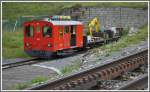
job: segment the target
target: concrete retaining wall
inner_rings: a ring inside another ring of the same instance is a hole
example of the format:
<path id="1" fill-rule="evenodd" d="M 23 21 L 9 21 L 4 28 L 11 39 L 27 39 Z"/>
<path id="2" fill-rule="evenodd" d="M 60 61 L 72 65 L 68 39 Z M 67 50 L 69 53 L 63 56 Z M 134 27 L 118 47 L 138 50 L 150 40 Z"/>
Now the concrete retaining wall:
<path id="1" fill-rule="evenodd" d="M 61 14 L 66 15 L 70 15 L 78 18 L 76 18 L 76 19 L 83 22 L 86 30 L 87 28 L 87 26 L 90 20 L 97 16 L 98 18 L 99 16 L 100 23 L 101 25 L 99 26 L 103 26 L 107 28 L 114 26 L 117 27 L 136 27 L 138 28 L 146 24 L 147 22 L 148 24 L 148 10 L 144 10 L 139 8 L 140 9 L 126 8 L 115 7 L 113 8 L 105 8 L 89 7 L 80 7 L 82 8 L 74 9 L 68 9 L 66 10 Z"/>

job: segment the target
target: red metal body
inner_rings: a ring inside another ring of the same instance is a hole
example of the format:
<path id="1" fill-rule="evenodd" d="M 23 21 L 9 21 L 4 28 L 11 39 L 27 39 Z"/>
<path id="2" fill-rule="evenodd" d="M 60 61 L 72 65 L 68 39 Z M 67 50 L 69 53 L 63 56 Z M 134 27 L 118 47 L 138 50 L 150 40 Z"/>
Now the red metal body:
<path id="1" fill-rule="evenodd" d="M 69 25 L 69 21 L 63 21 L 61 24 L 61 20 L 59 21 L 52 21 L 54 22 L 46 21 L 37 21 L 35 20 L 30 22 L 25 22 L 24 25 L 24 50 L 27 51 L 40 51 L 55 52 L 66 49 L 82 47 L 83 45 L 83 27 L 82 23 L 76 22 L 71 20 Z M 51 37 L 42 36 L 45 34 L 43 34 L 44 30 L 44 26 L 52 28 Z M 32 36 L 28 37 L 27 34 L 29 34 L 26 27 L 28 27 L 29 26 L 33 28 L 32 31 L 33 31 Z M 74 45 L 71 44 L 74 42 Z M 66 31 L 67 29 L 67 33 Z M 73 32 L 74 30 L 74 34 Z"/>

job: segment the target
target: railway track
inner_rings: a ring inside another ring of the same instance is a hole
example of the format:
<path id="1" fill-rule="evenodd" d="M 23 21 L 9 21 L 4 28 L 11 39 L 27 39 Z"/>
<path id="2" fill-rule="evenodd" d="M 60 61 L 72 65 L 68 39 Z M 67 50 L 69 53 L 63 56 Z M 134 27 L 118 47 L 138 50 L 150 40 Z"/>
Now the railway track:
<path id="1" fill-rule="evenodd" d="M 26 65 L 38 63 L 40 63 L 42 59 L 42 62 L 46 62 L 48 60 L 54 60 L 60 58 L 64 58 L 72 56 L 79 54 L 81 54 L 85 53 L 86 50 L 83 51 L 74 51 L 76 52 L 71 54 L 60 56 L 62 55 L 56 56 L 58 57 L 53 57 L 48 59 L 34 58 L 23 60 L 18 61 L 16 62 L 12 62 L 4 64 L 2 64 L 2 69 L 9 69 L 9 68 L 21 66 Z"/>
<path id="2" fill-rule="evenodd" d="M 99 81 L 104 80 L 108 80 L 113 79 L 121 75 L 126 72 L 132 71 L 136 69 L 142 65 L 147 64 L 148 58 L 148 49 L 145 49 L 138 52 L 122 57 L 121 57 L 110 62 L 108 62 L 102 65 L 98 65 L 94 67 L 83 70 L 79 72 L 77 72 L 73 74 L 56 79 L 52 81 L 52 80 L 40 85 L 27 88 L 27 90 L 86 90 L 92 88 L 94 86 L 96 86 Z"/>
<path id="3" fill-rule="evenodd" d="M 2 64 L 2 69 L 6 69 L 19 66 L 30 64 L 37 63 L 37 61 L 35 61 L 39 59 L 37 58 L 30 58 L 32 59 L 28 59 L 17 62 L 12 62 L 4 64 Z"/>
<path id="4" fill-rule="evenodd" d="M 75 53 L 71 54 L 73 53 L 66 55 L 62 55 L 64 56 L 58 55 L 60 56 L 50 58 L 48 59 L 34 58 L 23 60 L 18 61 L 16 62 L 12 62 L 4 64 L 2 64 L 2 69 L 6 69 L 14 67 L 26 65 L 33 64 L 41 62 L 42 59 L 42 62 L 46 62 L 48 60 L 54 60 L 60 58 L 64 58 L 72 56 L 79 54 L 81 54 L 85 53 L 85 49 L 84 51 L 75 51 Z"/>

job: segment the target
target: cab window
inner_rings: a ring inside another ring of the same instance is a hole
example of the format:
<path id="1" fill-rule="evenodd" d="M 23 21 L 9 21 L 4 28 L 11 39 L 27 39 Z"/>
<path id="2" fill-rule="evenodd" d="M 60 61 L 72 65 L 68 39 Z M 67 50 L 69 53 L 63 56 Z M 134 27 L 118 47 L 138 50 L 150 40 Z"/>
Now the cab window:
<path id="1" fill-rule="evenodd" d="M 67 33 L 69 33 L 69 26 L 65 26 L 64 28 L 64 32 Z"/>
<path id="2" fill-rule="evenodd" d="M 43 29 L 43 36 L 46 37 L 52 37 L 52 27 L 48 26 L 44 26 Z"/>
<path id="3" fill-rule="evenodd" d="M 28 37 L 33 37 L 34 33 L 33 26 L 30 25 L 25 27 L 26 35 Z"/>

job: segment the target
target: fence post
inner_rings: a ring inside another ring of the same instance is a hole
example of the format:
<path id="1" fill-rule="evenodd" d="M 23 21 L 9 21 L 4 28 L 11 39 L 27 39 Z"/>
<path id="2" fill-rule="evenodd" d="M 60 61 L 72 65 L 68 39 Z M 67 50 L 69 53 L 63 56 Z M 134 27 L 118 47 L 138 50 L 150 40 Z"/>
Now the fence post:
<path id="1" fill-rule="evenodd" d="M 17 20 L 16 20 L 13 31 L 14 32 L 16 28 L 17 22 Z"/>

